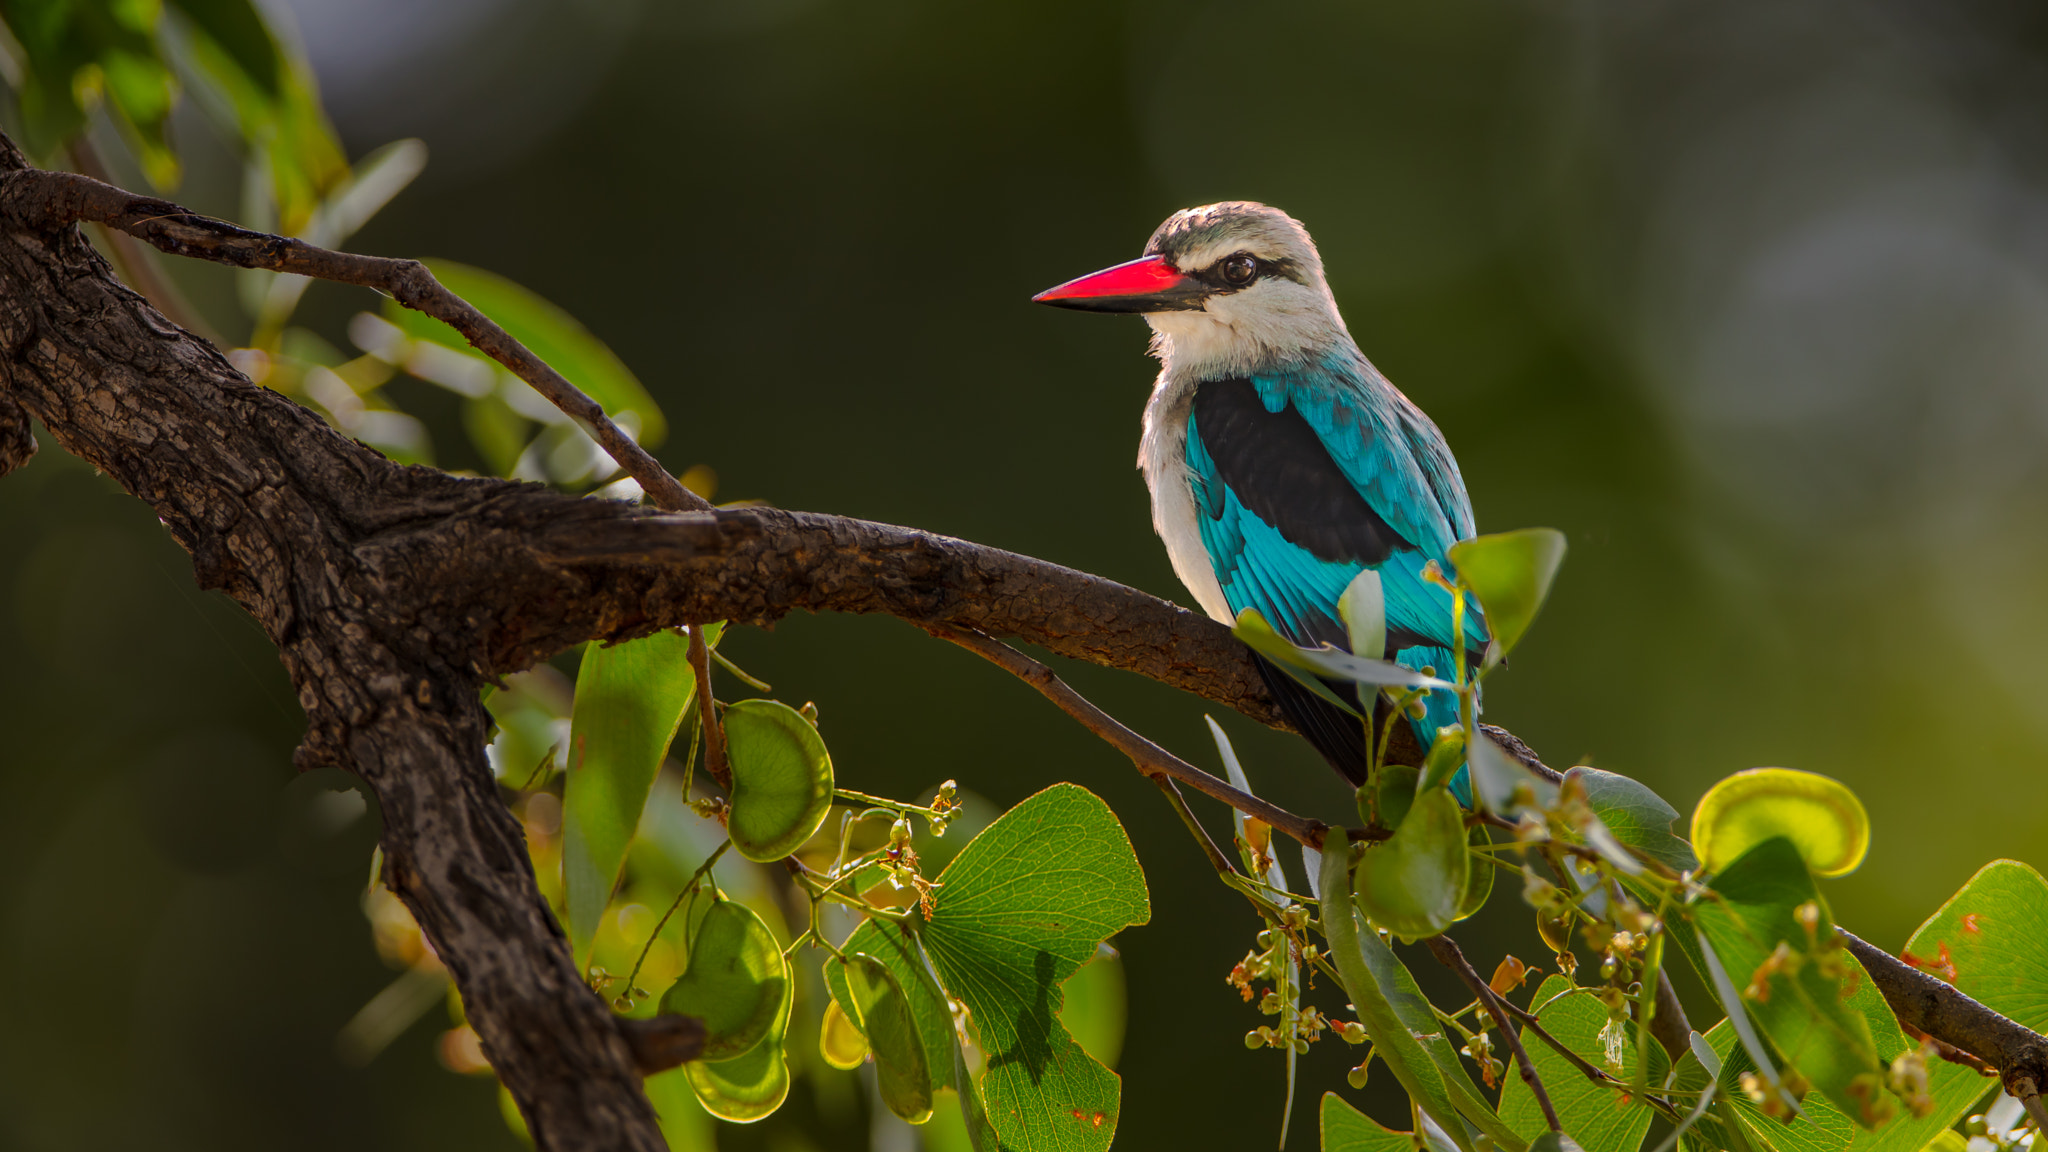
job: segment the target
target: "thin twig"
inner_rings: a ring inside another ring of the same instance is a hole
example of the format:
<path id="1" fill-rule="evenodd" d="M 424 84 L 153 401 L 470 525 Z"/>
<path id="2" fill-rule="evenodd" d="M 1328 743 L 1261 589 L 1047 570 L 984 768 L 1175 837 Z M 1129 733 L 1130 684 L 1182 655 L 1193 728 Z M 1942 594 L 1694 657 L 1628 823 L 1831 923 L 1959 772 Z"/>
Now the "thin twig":
<path id="1" fill-rule="evenodd" d="M 1192 812 L 1178 786 L 1171 778 L 1162 773 L 1148 774 L 1155 785 L 1161 790 L 1184 824 L 1199 843 L 1212 866 L 1220 874 L 1235 874 L 1237 870 Z"/>
<path id="2" fill-rule="evenodd" d="M 1164 774 L 1271 826 L 1310 847 L 1320 850 L 1328 826 L 1320 821 L 1304 818 L 1248 793 L 1184 761 L 1115 720 L 1060 680 L 1049 667 L 982 633 L 940 626 L 928 628 L 932 634 L 975 652 L 1025 681 L 1086 727 L 1126 755 L 1140 771 L 1148 776 Z"/>
<path id="3" fill-rule="evenodd" d="M 723 732 L 717 721 L 713 696 L 709 650 L 703 639 L 702 624 L 689 627 L 689 644 L 688 655 L 697 679 L 696 695 L 699 712 L 699 728 L 703 736 L 706 768 L 720 786 L 730 793 L 733 785 Z"/>
<path id="4" fill-rule="evenodd" d="M 81 220 L 95 222 L 146 242 L 167 253 L 242 267 L 268 269 L 370 288 L 450 325 L 482 353 L 499 363 L 572 418 L 581 421 L 615 462 L 639 484 L 653 504 L 668 511 L 705 511 L 712 504 L 689 490 L 611 420 L 600 405 L 472 305 L 445 288 L 422 262 L 337 252 L 291 238 L 257 232 L 199 214 L 158 198 L 137 196 L 106 183 L 71 173 L 30 170 L 13 173 L 10 181 L 39 183 L 40 205 L 47 227 Z"/>
<path id="5" fill-rule="evenodd" d="M 1530 1090 L 1544 1116 L 1550 1132 L 1562 1132 L 1562 1126 L 1547 1092 L 1533 1064 L 1518 1037 L 1509 1014 L 1502 1006 L 1502 1001 L 1472 967 L 1455 943 L 1444 935 L 1429 937 L 1426 942 L 1432 953 L 1439 961 L 1459 976 L 1485 1006 L 1497 1025 L 1517 1064 L 1522 1078 Z"/>

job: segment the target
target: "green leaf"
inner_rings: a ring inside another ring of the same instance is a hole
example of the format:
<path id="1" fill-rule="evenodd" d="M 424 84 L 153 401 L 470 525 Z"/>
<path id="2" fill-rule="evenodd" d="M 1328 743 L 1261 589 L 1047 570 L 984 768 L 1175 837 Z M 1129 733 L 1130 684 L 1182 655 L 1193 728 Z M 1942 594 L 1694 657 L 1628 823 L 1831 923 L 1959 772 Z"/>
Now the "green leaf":
<path id="1" fill-rule="evenodd" d="M 1506 1152 L 1522 1152 L 1525 1142 L 1501 1121 L 1472 1084 L 1429 1004 L 1405 967 L 1374 931 L 1361 931 L 1352 903 L 1342 898 L 1352 885 L 1344 842 L 1337 838 L 1332 849 L 1321 854 L 1322 869 L 1318 889 L 1323 895 L 1322 917 L 1327 941 L 1348 993 L 1379 1058 L 1388 1065 L 1412 1100 L 1432 1116 L 1465 1152 L 1473 1148 L 1458 1117 L 1463 1116 Z"/>
<path id="2" fill-rule="evenodd" d="M 876 1063 L 879 1094 L 890 1111 L 911 1124 L 921 1124 L 931 1117 L 934 1088 L 923 1043 L 902 985 L 881 961 L 860 952 L 846 952 L 843 958 L 831 960 L 838 983 L 845 986 L 855 1022 L 866 1039 Z"/>
<path id="3" fill-rule="evenodd" d="M 1114 1068 L 1120 1056 L 1127 1022 L 1127 995 L 1124 971 L 1119 953 L 1107 944 L 1099 947 L 1096 955 L 1062 985 L 1063 1005 L 1059 1018 L 1086 1053 L 1107 1067 Z"/>
<path id="4" fill-rule="evenodd" d="M 827 1064 L 838 1070 L 854 1070 L 866 1061 L 869 1051 L 865 1036 L 841 1007 L 839 1000 L 834 999 L 827 1001 L 820 1027 L 820 1054 Z"/>
<path id="5" fill-rule="evenodd" d="M 936 1090 L 953 1086 L 951 1049 L 957 1046 L 950 1006 L 932 978 L 922 951 L 912 936 L 895 924 L 871 919 L 860 925 L 841 946 L 843 951 L 864 953 L 886 966 L 904 992 L 926 1056 L 927 1071 Z M 852 993 L 837 965 L 827 964 L 824 969 L 828 989 L 834 1001 L 846 1007 Z M 858 1027 L 859 1021 L 848 1008 L 849 1015 Z"/>
<path id="6" fill-rule="evenodd" d="M 817 831 L 831 807 L 835 780 L 830 758 L 816 728 L 802 714 L 777 701 L 751 698 L 727 706 L 722 720 L 733 783 L 728 830 L 738 853 L 760 864 L 777 861 L 791 854 Z"/>
<path id="7" fill-rule="evenodd" d="M 1297 646 L 1275 631 L 1258 611 L 1249 608 L 1239 613 L 1232 630 L 1234 636 L 1301 682 L 1354 715 L 1358 711 L 1320 683 L 1320 677 L 1374 686 L 1455 690 L 1455 684 L 1386 660 L 1372 659 L 1344 652 L 1327 644 L 1311 649 Z"/>
<path id="8" fill-rule="evenodd" d="M 712 1152 L 715 1148 L 715 1124 L 691 1090 L 688 1069 L 679 1067 L 646 1078 L 642 1083 L 649 1101 L 654 1108 L 663 1135 L 671 1152 Z"/>
<path id="9" fill-rule="evenodd" d="M 1528 1152 L 1583 1152 L 1581 1145 L 1570 1136 L 1562 1132 L 1545 1131 L 1530 1144 Z"/>
<path id="10" fill-rule="evenodd" d="M 526 288 L 493 273 L 447 260 L 428 260 L 428 267 L 447 289 L 469 302 L 586 394 L 592 396 L 615 421 L 629 413 L 628 422 L 638 421 L 637 439 L 644 445 L 657 445 L 666 435 L 665 417 L 628 367 L 602 342 L 567 313 Z M 450 326 L 390 301 L 385 301 L 384 316 L 412 337 L 477 355 L 465 339 Z"/>
<path id="11" fill-rule="evenodd" d="M 563 817 L 563 861 L 569 933 L 581 968 L 617 881 L 629 844 L 658 771 L 684 713 L 694 700 L 695 680 L 687 656 L 688 640 L 675 632 L 667 631 L 609 647 L 592 643 L 584 649 L 574 700 Z"/>
<path id="12" fill-rule="evenodd" d="M 1447 789 L 1432 789 L 1417 795 L 1390 840 L 1367 849 L 1357 869 L 1357 900 L 1370 922 L 1407 942 L 1440 933 L 1457 919 L 1472 867 L 1462 809 Z"/>
<path id="13" fill-rule="evenodd" d="M 1716 898 L 1694 905 L 1692 914 L 1733 983 L 1743 988 L 1744 1007 L 1786 1060 L 1861 1125 L 1869 1128 L 1887 1117 L 1895 1102 L 1882 1091 L 1883 1075 L 1868 1020 L 1843 1003 L 1851 990 L 1842 977 L 1851 973 L 1860 981 L 1863 974 L 1836 935 L 1825 903 L 1819 896 L 1800 850 L 1786 837 L 1773 837 L 1752 848 L 1715 877 L 1712 887 Z"/>
<path id="14" fill-rule="evenodd" d="M 166 6 L 190 22 L 191 27 L 206 34 L 263 94 L 275 100 L 283 95 L 282 68 L 277 47 L 266 24 L 252 0 L 166 0 Z"/>
<path id="15" fill-rule="evenodd" d="M 661 1012 L 695 1016 L 705 1021 L 706 1039 L 700 1059 L 713 1062 L 733 1059 L 753 1049 L 774 1027 L 788 993 L 789 973 L 773 933 L 757 914 L 737 901 L 720 898 L 710 905 L 691 939 L 686 970 L 662 998 Z"/>
<path id="16" fill-rule="evenodd" d="M 1470 918 L 1483 908 L 1489 899 L 1494 886 L 1496 866 L 1489 861 L 1473 857 L 1469 865 L 1469 879 L 1459 903 L 1456 919 L 1460 921 Z M 1468 844 L 1473 847 L 1485 847 L 1491 845 L 1491 837 L 1485 825 L 1474 825 L 1468 836 Z"/>
<path id="17" fill-rule="evenodd" d="M 1477 600 L 1492 639 L 1485 666 L 1497 665 L 1517 644 L 1541 609 L 1568 548 L 1564 534 L 1550 528 L 1533 528 L 1476 537 L 1453 544 L 1448 554 L 1457 579 Z"/>
<path id="18" fill-rule="evenodd" d="M 1730 775 L 1708 791 L 1696 807 L 1689 832 L 1692 843 L 1707 871 L 1717 871 L 1773 835 L 1790 838 L 1814 874 L 1834 877 L 1855 870 L 1867 853 L 1871 823 L 1859 799 L 1842 783 L 1826 776 L 1784 768 L 1754 768 Z"/>
<path id="19" fill-rule="evenodd" d="M 1475 801 L 1486 810 L 1503 814 L 1522 808 L 1547 809 L 1557 800 L 1558 786 L 1537 775 L 1502 749 L 1483 732 L 1470 742 L 1467 752 L 1467 761 L 1471 769 Z"/>
<path id="20" fill-rule="evenodd" d="M 1384 587 L 1378 571 L 1365 567 L 1347 586 L 1338 603 L 1338 612 L 1345 625 L 1352 654 L 1371 659 L 1381 659 L 1386 651 L 1386 632 Z"/>
<path id="21" fill-rule="evenodd" d="M 1691 845 L 1670 830 L 1679 813 L 1649 788 L 1626 776 L 1580 765 L 1565 773 L 1567 785 L 1575 781 L 1584 791 L 1588 805 L 1618 841 L 1678 872 L 1699 868 Z"/>
<path id="22" fill-rule="evenodd" d="M 791 1080 L 783 1048 L 793 1000 L 793 982 L 785 978 L 779 1009 L 767 1034 L 743 1056 L 720 1062 L 692 1061 L 683 1066 L 691 1087 L 706 1110 L 721 1119 L 742 1123 L 763 1119 L 778 1109 L 787 1095 Z"/>
<path id="23" fill-rule="evenodd" d="M 1983 1004 L 2036 1031 L 2048 1031 L 2048 881 L 2034 868 L 2014 860 L 1997 860 L 1981 869 L 1913 934 L 1905 949 L 1917 966 L 1949 982 Z"/>
<path id="24" fill-rule="evenodd" d="M 1414 1133 L 1393 1131 L 1385 1128 L 1344 1101 L 1335 1092 L 1326 1092 L 1321 1100 L 1320 1115 L 1321 1152 L 1416 1152 Z"/>
<path id="25" fill-rule="evenodd" d="M 1725 1019 L 1706 1034 L 1704 1041 L 1724 1062 L 1717 1083 L 1719 1092 L 1756 1146 L 1784 1152 L 1919 1152 L 1942 1131 L 1949 1128 L 1998 1085 L 1966 1067 L 1938 1060 L 1928 1062 L 1932 1109 L 1927 1116 L 1917 1118 L 1904 1114 L 1875 1130 L 1862 1130 L 1821 1094 L 1809 1094 L 1801 1106 L 1805 1114 L 1785 1123 L 1768 1118 L 1742 1090 L 1741 1075 L 1756 1070 Z M 1849 1000 L 1852 1007 L 1867 1009 L 1873 1006 L 1890 1021 L 1881 996 L 1867 980 Z M 1880 1051 L 1897 1056 L 1917 1046 L 1906 1042 L 1893 1021 L 1889 1022 L 1890 1043 L 1880 1038 Z M 1718 1149 L 1729 1145 L 1723 1130 L 1720 1137 L 1687 1142 L 1697 1149 Z M 1711 1116 L 1701 1122 L 1703 1129 L 1726 1123 L 1721 1117 Z M 1680 1081 L 1678 1088 L 1697 1087 L 1700 1082 Z M 1682 1076 L 1693 1067 L 1690 1063 L 1681 1065 Z"/>
<path id="26" fill-rule="evenodd" d="M 1106 1150 L 1114 1135 L 1120 1110 L 1120 1084 L 1115 1074 L 1087 1055 L 1059 1022 L 1063 981 L 1093 956 L 1104 937 L 1149 919 L 1150 908 L 1142 871 L 1120 824 L 1102 801 L 1081 787 L 1061 783 L 1029 797 L 982 832 L 941 874 L 934 913 L 920 934 L 943 985 L 967 1004 L 979 1046 L 989 1058 L 978 1087 L 987 1118 L 1004 1145 L 1021 1149 Z"/>
<path id="27" fill-rule="evenodd" d="M 1554 529 L 1536 528 L 1480 536 L 1454 544 L 1448 554 L 1460 582 L 1474 593 L 1481 606 L 1492 641 L 1487 656 L 1488 668 L 1510 653 L 1538 613 L 1567 550 L 1565 536 Z"/>
<path id="28" fill-rule="evenodd" d="M 1641 1146 L 1653 1116 L 1649 1108 L 1639 1103 L 1623 1104 L 1621 1092 L 1594 1082 L 1526 1030 L 1522 1041 L 1566 1131 L 1573 1133 L 1586 1152 L 1633 1152 Z M 1610 1020 L 1605 1006 L 1590 993 L 1573 991 L 1571 982 L 1552 975 L 1536 990 L 1530 1004 L 1538 1014 L 1545 1030 L 1595 1066 L 1606 1066 L 1603 1033 Z M 1510 1127 L 1534 1142 L 1548 1126 L 1531 1091 L 1511 1066 L 1504 1079 L 1499 1114 Z M 1609 1066 L 1606 1070 L 1628 1084 L 1635 1081 L 1638 1048 L 1633 1021 L 1625 1024 L 1623 1061 L 1619 1070 Z M 1669 1068 L 1662 1047 L 1652 1044 L 1648 1083 L 1661 1084 Z"/>

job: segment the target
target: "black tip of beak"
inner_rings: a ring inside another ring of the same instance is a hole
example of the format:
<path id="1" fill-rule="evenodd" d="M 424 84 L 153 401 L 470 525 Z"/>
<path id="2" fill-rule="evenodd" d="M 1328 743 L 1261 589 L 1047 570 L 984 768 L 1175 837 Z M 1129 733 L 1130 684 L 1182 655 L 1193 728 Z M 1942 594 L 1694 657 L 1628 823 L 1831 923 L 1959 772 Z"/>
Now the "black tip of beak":
<path id="1" fill-rule="evenodd" d="M 1173 304 L 1155 297 L 1141 296 L 1063 297 L 1048 298 L 1042 293 L 1031 298 L 1033 302 L 1064 309 L 1109 314 L 1137 314 L 1171 310 L 1185 306 Z"/>

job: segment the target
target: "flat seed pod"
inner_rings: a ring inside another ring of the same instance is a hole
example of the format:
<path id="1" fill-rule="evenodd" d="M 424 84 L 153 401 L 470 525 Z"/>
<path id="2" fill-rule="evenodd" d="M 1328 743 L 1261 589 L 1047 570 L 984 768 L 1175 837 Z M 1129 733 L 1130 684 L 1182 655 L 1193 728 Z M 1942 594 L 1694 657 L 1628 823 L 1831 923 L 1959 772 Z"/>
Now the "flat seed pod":
<path id="1" fill-rule="evenodd" d="M 1356 892 L 1359 905 L 1373 923 L 1408 941 L 1436 934 L 1454 923 L 1467 890 L 1470 868 L 1466 831 L 1459 805 L 1446 789 L 1432 789 L 1417 796 L 1391 839 L 1365 853 L 1357 871 Z"/>
<path id="2" fill-rule="evenodd" d="M 1470 918 L 1483 908 L 1490 896 L 1494 885 L 1496 867 L 1490 862 L 1472 857 L 1468 855 L 1469 876 L 1458 909 L 1456 919 L 1460 921 Z M 1492 842 L 1485 825 L 1474 825 L 1469 832 L 1468 843 L 1473 847 L 1486 847 Z"/>
<path id="3" fill-rule="evenodd" d="M 1784 768 L 1770 767 L 1745 770 L 1720 781 L 1702 798 L 1693 815 L 1689 838 L 1706 872 L 1718 872 L 1757 844 L 1777 835 L 1790 839 L 1815 875 L 1825 877 L 1846 874 L 1860 865 L 1869 847 L 1870 821 L 1859 799 L 1845 785 L 1827 776 Z"/>
<path id="4" fill-rule="evenodd" d="M 829 1065 L 839 1070 L 853 1070 L 866 1060 L 869 1051 L 865 1037 L 841 1008 L 837 1000 L 828 1000 L 823 1016 L 820 1032 L 820 1053 Z"/>
<path id="5" fill-rule="evenodd" d="M 772 932 L 754 911 L 735 901 L 720 899 L 710 904 L 691 941 L 687 970 L 662 998 L 661 1011 L 698 1017 L 706 1023 L 706 1037 L 703 1061 L 731 1060 L 750 1051 L 772 1031 L 789 993 L 788 971 Z"/>
<path id="6" fill-rule="evenodd" d="M 719 1062 L 692 1061 L 683 1066 L 691 1088 L 707 1111 L 721 1119 L 737 1123 L 749 1123 L 774 1114 L 787 1096 L 791 1080 L 783 1048 L 793 1000 L 791 983 L 785 966 L 777 1011 L 768 1033 L 743 1056 Z"/>
<path id="7" fill-rule="evenodd" d="M 753 699 L 733 703 L 724 711 L 724 727 L 733 782 L 728 830 L 736 851 L 749 860 L 765 863 L 783 859 L 802 845 L 820 826 L 830 808 L 834 792 L 834 775 L 829 755 L 815 728 L 800 713 L 777 701 Z"/>
<path id="8" fill-rule="evenodd" d="M 852 953 L 840 961 L 857 1022 L 875 1058 L 880 1096 L 891 1111 L 911 1124 L 923 1124 L 932 1114 L 933 1089 L 928 1060 L 907 1000 L 895 977 L 882 962 L 864 953 Z"/>

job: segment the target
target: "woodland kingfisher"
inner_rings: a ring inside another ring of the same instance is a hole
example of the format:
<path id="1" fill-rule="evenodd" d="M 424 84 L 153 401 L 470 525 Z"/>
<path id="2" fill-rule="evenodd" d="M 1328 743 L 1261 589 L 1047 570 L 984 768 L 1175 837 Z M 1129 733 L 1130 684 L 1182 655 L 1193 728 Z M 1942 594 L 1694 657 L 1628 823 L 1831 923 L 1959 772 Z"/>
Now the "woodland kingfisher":
<path id="1" fill-rule="evenodd" d="M 1379 575 L 1385 614 L 1385 652 L 1357 653 L 1450 676 L 1454 645 L 1451 595 L 1423 574 L 1430 561 L 1450 573 L 1449 548 L 1474 533 L 1471 504 L 1458 467 L 1438 427 L 1364 357 L 1339 314 L 1316 247 L 1300 222 L 1271 206 L 1235 200 L 1176 212 L 1157 228 L 1139 258 L 1045 290 L 1034 301 L 1084 311 L 1143 314 L 1152 330 L 1151 353 L 1162 365 L 1144 414 L 1138 462 L 1150 491 L 1153 521 L 1178 576 L 1205 612 L 1228 623 L 1250 607 L 1296 645 L 1351 647 L 1337 604 L 1348 586 L 1368 569 Z M 1285 714 L 1337 771 L 1354 784 L 1365 782 L 1368 762 L 1363 724 L 1261 658 L 1260 672 Z M 1437 690 L 1411 724 L 1425 749 L 1439 728 L 1459 721 L 1454 694 Z M 1475 670 L 1488 643 L 1484 619 L 1473 614 L 1463 637 Z M 1357 688 L 1330 685 L 1355 702 Z"/>

